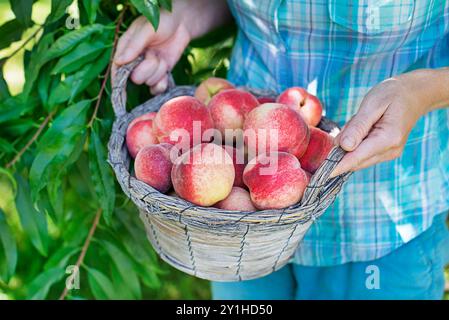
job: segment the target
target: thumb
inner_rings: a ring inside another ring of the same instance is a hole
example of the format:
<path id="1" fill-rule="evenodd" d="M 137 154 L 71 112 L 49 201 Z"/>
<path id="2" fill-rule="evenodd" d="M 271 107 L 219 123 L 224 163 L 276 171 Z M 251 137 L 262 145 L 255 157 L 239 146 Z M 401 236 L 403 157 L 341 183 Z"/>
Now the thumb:
<path id="1" fill-rule="evenodd" d="M 336 139 L 336 143 L 340 145 L 340 147 L 349 152 L 355 150 L 369 133 L 371 129 L 382 116 L 386 109 L 377 99 L 372 99 L 368 100 L 364 99 L 359 110 L 344 127 Z"/>

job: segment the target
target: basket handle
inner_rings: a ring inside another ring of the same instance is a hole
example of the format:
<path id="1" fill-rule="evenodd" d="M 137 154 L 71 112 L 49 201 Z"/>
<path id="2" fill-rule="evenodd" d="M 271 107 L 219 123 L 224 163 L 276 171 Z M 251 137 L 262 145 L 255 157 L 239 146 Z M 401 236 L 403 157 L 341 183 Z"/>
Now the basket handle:
<path id="1" fill-rule="evenodd" d="M 304 193 L 303 199 L 300 205 L 308 205 L 317 202 L 324 191 L 331 189 L 335 186 L 341 185 L 349 176 L 352 172 L 348 172 L 333 178 L 330 178 L 330 175 L 347 152 L 340 147 L 336 145 L 330 152 L 326 159 L 323 163 L 313 175 Z"/>
<path id="2" fill-rule="evenodd" d="M 140 55 L 134 60 L 128 63 L 121 66 L 117 69 L 116 73 L 112 82 L 113 83 L 111 97 L 112 104 L 116 117 L 118 118 L 126 114 L 126 87 L 127 81 L 130 75 L 134 68 L 144 60 L 144 56 Z M 166 91 L 167 91 L 175 87 L 175 83 L 173 77 L 171 73 L 169 73 L 168 85 Z"/>

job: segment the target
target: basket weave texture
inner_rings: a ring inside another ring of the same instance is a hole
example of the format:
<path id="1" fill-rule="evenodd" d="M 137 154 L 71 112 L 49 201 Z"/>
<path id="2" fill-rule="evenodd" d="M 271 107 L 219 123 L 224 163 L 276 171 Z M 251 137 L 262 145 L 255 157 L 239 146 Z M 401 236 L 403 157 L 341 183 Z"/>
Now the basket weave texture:
<path id="1" fill-rule="evenodd" d="M 215 281 L 239 281 L 262 277 L 283 267 L 291 258 L 305 234 L 315 219 L 319 217 L 334 200 L 349 174 L 329 179 L 329 175 L 344 155 L 344 151 L 336 146 L 325 161 L 312 177 L 300 203 L 281 210 L 266 210 L 254 212 L 229 211 L 208 207 L 200 207 L 182 199 L 163 194 L 143 182 L 136 179 L 131 172 L 131 161 L 126 146 L 125 136 L 128 125 L 134 118 L 151 111 L 158 111 L 162 104 L 174 97 L 184 95 L 193 95 L 195 86 L 183 86 L 173 87 L 166 92 L 149 100 L 128 113 L 126 109 L 126 84 L 131 71 L 141 61 L 138 59 L 118 69 L 114 82 L 112 97 L 112 102 L 116 116 L 109 143 L 109 161 L 124 192 L 139 208 L 141 218 L 145 225 L 148 238 L 162 259 L 179 270 L 198 277 Z M 318 127 L 329 132 L 338 126 L 324 117 Z"/>

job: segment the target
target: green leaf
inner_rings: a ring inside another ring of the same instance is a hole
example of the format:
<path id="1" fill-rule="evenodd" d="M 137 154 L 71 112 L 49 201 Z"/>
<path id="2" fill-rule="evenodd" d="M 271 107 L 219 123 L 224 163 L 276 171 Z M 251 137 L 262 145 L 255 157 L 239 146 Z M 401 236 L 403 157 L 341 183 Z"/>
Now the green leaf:
<path id="1" fill-rule="evenodd" d="M 102 241 L 101 244 L 109 254 L 112 259 L 120 277 L 122 281 L 119 283 L 126 283 L 126 287 L 131 293 L 134 299 L 138 299 L 141 297 L 141 293 L 140 284 L 132 262 L 129 257 L 113 244 L 107 241 Z"/>
<path id="2" fill-rule="evenodd" d="M 17 249 L 16 242 L 13 235 L 12 231 L 7 222 L 4 213 L 0 208 L 0 272 L 0 277 L 3 281 L 8 282 L 15 271 L 17 262 Z"/>
<path id="3" fill-rule="evenodd" d="M 16 150 L 11 143 L 7 140 L 0 137 L 0 152 L 3 152 L 7 154 L 11 154 L 16 152 Z"/>
<path id="4" fill-rule="evenodd" d="M 116 291 L 112 282 L 108 277 L 98 270 L 91 268 L 87 268 L 88 274 L 88 282 L 93 294 L 96 299 L 103 300 L 110 300 L 117 299 Z"/>
<path id="5" fill-rule="evenodd" d="M 14 19 L 14 20 L 9 21 L 4 24 L 0 26 L 0 50 L 1 50 L 8 47 L 14 42 L 20 40 L 20 39 L 25 28 L 18 20 Z"/>
<path id="6" fill-rule="evenodd" d="M 3 59 L 1 60 L 0 61 L 0 101 L 2 101 L 10 97 L 10 93 L 6 82 L 3 75 L 3 67 L 5 60 Z"/>
<path id="7" fill-rule="evenodd" d="M 88 87 L 93 80 L 97 78 L 106 67 L 109 61 L 111 49 L 110 47 L 109 49 L 105 51 L 97 61 L 84 66 L 81 70 L 75 73 L 68 76 L 63 82 L 59 83 L 55 89 L 50 94 L 48 102 L 49 106 L 54 106 L 62 103 L 67 101 L 71 101 L 80 93 Z"/>
<path id="8" fill-rule="evenodd" d="M 79 153 L 79 147 L 85 137 L 85 130 L 86 112 L 91 102 L 87 100 L 83 100 L 65 109 L 55 120 L 52 125 L 41 138 L 37 147 L 37 154 L 32 164 L 29 175 L 33 198 L 36 199 L 39 192 L 47 185 L 50 180 L 54 181 L 59 179 L 65 172 L 68 166 L 72 164 L 74 159 L 72 157 L 74 152 Z"/>
<path id="9" fill-rule="evenodd" d="M 39 79 L 37 85 L 38 93 L 41 101 L 45 109 L 49 112 L 52 110 L 48 106 L 48 98 L 50 87 L 52 81 L 52 77 L 50 73 L 50 67 L 51 66 L 47 65 L 42 68 L 42 72 L 40 72 Z"/>
<path id="10" fill-rule="evenodd" d="M 43 61 L 49 61 L 65 54 L 75 47 L 75 46 L 88 37 L 93 34 L 102 32 L 106 29 L 106 25 L 96 24 L 92 24 L 73 31 L 71 31 L 56 40 L 54 44 L 50 47 L 45 56 Z"/>
<path id="11" fill-rule="evenodd" d="M 159 23 L 160 16 L 160 12 L 157 0 L 131 0 L 131 2 L 138 11 L 148 19 L 153 26 L 155 30 L 157 30 Z"/>
<path id="12" fill-rule="evenodd" d="M 172 10 L 172 0 L 159 0 L 159 3 L 162 8 L 166 10 L 171 12 Z"/>
<path id="13" fill-rule="evenodd" d="M 51 287 L 56 283 L 62 280 L 65 274 L 65 268 L 53 268 L 43 272 L 39 275 L 29 284 L 28 299 L 35 300 L 42 300 L 46 298 Z"/>
<path id="14" fill-rule="evenodd" d="M 10 0 L 11 8 L 15 15 L 17 20 L 25 27 L 29 27 L 33 24 L 32 23 L 31 17 L 32 11 L 33 0 Z"/>
<path id="15" fill-rule="evenodd" d="M 0 183 L 4 185 L 9 184 L 12 189 L 12 190 L 14 197 L 17 193 L 18 186 L 16 180 L 12 174 L 7 170 L 3 168 L 0 167 Z M 7 179 L 2 179 L 5 178 Z"/>
<path id="16" fill-rule="evenodd" d="M 22 137 L 32 129 L 37 129 L 39 125 L 31 118 L 21 118 L 23 119 L 12 120 L 5 123 L 1 126 L 0 131 L 0 132 L 12 137 Z"/>
<path id="17" fill-rule="evenodd" d="M 43 256 L 47 256 L 48 246 L 48 239 L 47 222 L 45 214 L 42 213 L 36 210 L 30 196 L 30 190 L 28 184 L 20 175 L 16 175 L 16 179 L 18 183 L 18 190 L 16 198 L 16 205 L 22 227 L 34 246 Z"/>
<path id="18" fill-rule="evenodd" d="M 200 37 L 191 41 L 190 46 L 196 48 L 207 48 L 229 39 L 235 36 L 237 32 L 237 28 L 234 23 L 229 25 L 226 25 L 226 27 L 216 28 L 203 36 Z"/>
<path id="19" fill-rule="evenodd" d="M 69 260 L 73 255 L 80 251 L 80 247 L 62 246 L 47 260 L 44 266 L 44 269 L 47 270 L 54 268 L 66 268 Z"/>
<path id="20" fill-rule="evenodd" d="M 58 62 L 51 72 L 52 74 L 63 73 L 70 73 L 78 70 L 86 64 L 98 58 L 98 57 L 107 46 L 104 42 L 97 41 L 92 43 L 88 42 L 83 42 L 78 45 L 75 49 L 62 57 Z"/>
<path id="21" fill-rule="evenodd" d="M 54 42 L 54 33 L 48 33 L 43 36 L 38 43 L 33 49 L 31 53 L 30 60 L 26 69 L 25 76 L 25 83 L 23 93 L 25 96 L 29 95 L 32 89 L 41 69 L 47 61 L 45 57 L 51 44 Z"/>
<path id="22" fill-rule="evenodd" d="M 95 22 L 97 15 L 97 11 L 98 11 L 101 0 L 83 0 L 83 4 L 87 12 L 88 16 L 89 23 L 92 24 Z"/>
<path id="23" fill-rule="evenodd" d="M 52 0 L 51 7 L 51 12 L 49 16 L 47 18 L 46 23 L 50 23 L 55 21 L 61 18 L 66 12 L 67 7 L 70 6 L 73 1 L 74 0 Z"/>
<path id="24" fill-rule="evenodd" d="M 107 162 L 107 154 L 105 147 L 98 134 L 96 124 L 92 127 L 89 146 L 89 166 L 94 187 L 100 206 L 103 210 L 103 214 L 108 225 L 114 208 L 115 202 L 115 186 L 114 179 L 111 168 Z"/>
<path id="25" fill-rule="evenodd" d="M 0 102 L 0 123 L 2 123 L 20 118 L 23 115 L 33 110 L 37 105 L 38 101 L 35 97 L 31 96 L 27 96 L 23 94 L 18 94 L 20 95 L 12 96 Z"/>

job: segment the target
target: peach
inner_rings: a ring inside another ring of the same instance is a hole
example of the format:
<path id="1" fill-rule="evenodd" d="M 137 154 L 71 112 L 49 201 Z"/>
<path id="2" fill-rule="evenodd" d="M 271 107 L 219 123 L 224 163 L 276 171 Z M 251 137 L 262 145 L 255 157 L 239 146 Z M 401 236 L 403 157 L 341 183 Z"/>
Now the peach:
<path id="1" fill-rule="evenodd" d="M 202 206 L 211 206 L 227 197 L 231 191 L 234 183 L 235 173 L 232 158 L 222 147 L 212 143 L 204 143 L 195 146 L 187 152 L 183 154 L 175 160 L 171 174 L 174 190 L 180 197 L 193 203 Z"/>
<path id="2" fill-rule="evenodd" d="M 144 147 L 148 145 L 157 144 L 158 140 L 155 136 L 152 128 L 153 124 L 153 120 L 156 114 L 157 113 L 152 112 L 143 115 L 133 120 L 129 125 L 127 129 L 126 138 L 127 147 L 130 154 L 132 158 L 135 158 L 138 152 Z"/>
<path id="3" fill-rule="evenodd" d="M 237 89 L 227 89 L 229 90 L 224 90 L 214 96 L 208 104 L 208 108 L 215 125 L 215 128 L 220 131 L 224 135 L 225 133 L 225 129 L 242 129 L 245 118 L 249 112 L 259 105 L 259 103 L 256 98 L 251 93 Z"/>
<path id="4" fill-rule="evenodd" d="M 226 152 L 232 157 L 235 173 L 234 186 L 240 187 L 244 188 L 245 186 L 243 182 L 243 172 L 246 165 L 245 158 L 245 154 L 243 149 L 238 150 L 232 146 L 226 145 L 222 147 L 226 150 Z"/>
<path id="5" fill-rule="evenodd" d="M 333 147 L 334 145 L 333 138 L 329 134 L 318 128 L 310 127 L 310 139 L 309 144 L 306 151 L 299 159 L 302 167 L 307 171 L 311 173 L 314 173 L 324 161 Z"/>
<path id="6" fill-rule="evenodd" d="M 249 162 L 244 171 L 243 178 L 244 182 L 249 188 L 251 199 L 255 207 L 262 210 L 267 209 L 281 209 L 295 204 L 300 200 L 309 181 L 306 173 L 301 167 L 299 160 L 294 156 L 285 152 L 273 152 L 268 155 L 264 154 L 258 156 Z"/>
<path id="7" fill-rule="evenodd" d="M 262 97 L 258 97 L 257 99 L 260 105 L 261 104 L 268 103 L 272 103 L 276 102 L 276 99 L 271 97 L 265 96 L 260 96 Z"/>
<path id="8" fill-rule="evenodd" d="M 170 151 L 171 145 L 166 143 L 161 144 L 147 146 L 140 150 L 136 157 L 134 165 L 136 178 L 144 182 L 163 193 L 167 192 L 172 187 L 171 178 L 172 162 L 170 158 Z"/>
<path id="9" fill-rule="evenodd" d="M 322 116 L 323 108 L 321 103 L 317 97 L 307 92 L 304 88 L 298 87 L 294 87 L 287 89 L 280 94 L 277 99 L 277 102 L 285 104 L 290 106 L 302 116 L 308 125 L 317 126 L 320 121 Z"/>
<path id="10" fill-rule="evenodd" d="M 285 105 L 277 103 L 268 103 L 261 105 L 254 109 L 248 114 L 244 123 L 244 138 L 249 150 L 250 155 L 267 153 L 273 151 L 281 151 L 296 154 L 304 149 L 304 144 L 307 145 L 309 136 L 307 123 L 292 109 Z"/>
<path id="11" fill-rule="evenodd" d="M 227 89 L 231 89 L 235 87 L 232 84 L 226 80 L 221 78 L 212 77 L 205 80 L 199 85 L 195 91 L 194 96 L 200 101 L 207 105 L 213 96 L 221 91 Z"/>
<path id="12" fill-rule="evenodd" d="M 146 120 L 153 120 L 155 117 L 157 113 L 155 112 L 150 112 L 145 114 L 144 114 L 134 119 L 129 123 L 127 131 L 129 131 L 134 124 L 141 121 Z"/>
<path id="13" fill-rule="evenodd" d="M 257 211 L 251 201 L 250 195 L 248 191 L 242 188 L 238 187 L 233 187 L 228 197 L 221 201 L 216 204 L 215 206 L 220 209 L 236 211 Z"/>
<path id="14" fill-rule="evenodd" d="M 203 136 L 206 130 L 213 129 L 213 122 L 208 110 L 205 105 L 195 98 L 190 96 L 180 96 L 169 100 L 163 104 L 153 121 L 153 131 L 159 142 L 164 142 L 173 144 L 182 144 L 181 148 L 187 148 L 202 142 Z"/>

